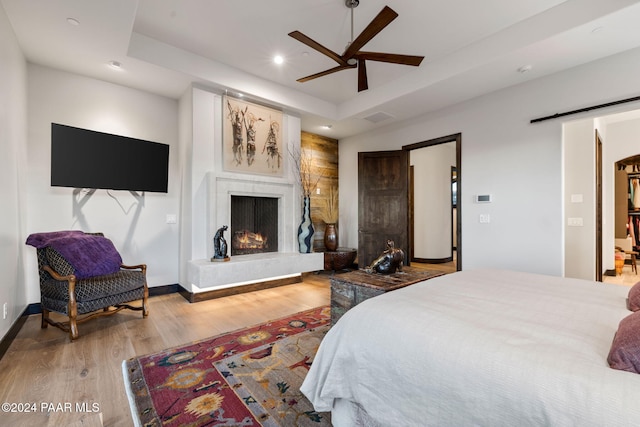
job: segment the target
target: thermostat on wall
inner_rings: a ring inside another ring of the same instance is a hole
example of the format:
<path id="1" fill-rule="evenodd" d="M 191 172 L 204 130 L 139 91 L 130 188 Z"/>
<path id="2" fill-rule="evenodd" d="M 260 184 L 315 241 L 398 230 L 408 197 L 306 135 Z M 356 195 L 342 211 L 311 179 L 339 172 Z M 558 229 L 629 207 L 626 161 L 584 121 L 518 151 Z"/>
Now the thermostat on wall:
<path id="1" fill-rule="evenodd" d="M 486 194 L 484 195 L 476 195 L 475 198 L 475 202 L 478 203 L 488 203 L 492 202 L 492 198 L 491 194 Z"/>

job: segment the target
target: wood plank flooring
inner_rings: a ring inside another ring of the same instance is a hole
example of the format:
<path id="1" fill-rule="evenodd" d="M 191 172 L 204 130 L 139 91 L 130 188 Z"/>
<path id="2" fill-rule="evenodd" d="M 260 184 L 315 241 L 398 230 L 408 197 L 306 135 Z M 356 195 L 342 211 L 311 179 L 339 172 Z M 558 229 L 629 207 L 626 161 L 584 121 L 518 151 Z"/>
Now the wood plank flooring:
<path id="1" fill-rule="evenodd" d="M 144 320 L 139 312 L 123 311 L 113 316 L 93 320 L 79 325 L 80 335 L 78 340 L 70 342 L 67 334 L 54 327 L 40 329 L 40 315 L 31 315 L 27 320 L 0 362 L 0 401 L 18 404 L 35 403 L 35 413 L 1 413 L 0 426 L 129 426 L 133 425 L 121 370 L 122 361 L 138 355 L 148 354 L 317 307 L 330 304 L 330 273 L 314 274 L 303 274 L 303 282 L 285 286 L 189 304 L 179 293 L 150 298 L 150 316 Z M 415 268 L 447 270 L 447 266 L 412 263 Z M 89 409 L 84 413 L 77 412 L 76 405 Z"/>
<path id="2" fill-rule="evenodd" d="M 123 360 L 206 338 L 330 303 L 330 274 L 305 274 L 302 283 L 190 304 L 178 293 L 150 298 L 150 316 L 144 320 L 139 312 L 123 311 L 113 316 L 92 320 L 79 326 L 80 338 L 71 343 L 67 334 L 56 328 L 40 329 L 40 315 L 30 316 L 0 362 L 0 401 L 18 404 L 32 403 L 36 405 L 34 413 L 17 413 L 3 412 L 0 416 L 0 426 L 133 426 L 123 380 L 121 365 Z M 77 412 L 77 405 L 89 411 Z"/>

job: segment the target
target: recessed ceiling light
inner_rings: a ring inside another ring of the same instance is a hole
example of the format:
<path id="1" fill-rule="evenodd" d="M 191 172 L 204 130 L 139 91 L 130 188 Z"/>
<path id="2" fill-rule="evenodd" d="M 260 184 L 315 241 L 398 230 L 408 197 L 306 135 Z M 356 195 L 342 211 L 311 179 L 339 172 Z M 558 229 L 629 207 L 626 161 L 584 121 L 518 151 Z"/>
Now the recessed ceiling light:
<path id="1" fill-rule="evenodd" d="M 331 124 L 328 124 L 321 126 L 325 129 L 331 129 L 332 127 L 332 125 Z"/>
<path id="2" fill-rule="evenodd" d="M 81 23 L 76 19 L 68 16 L 67 21 L 70 25 L 77 26 Z"/>
<path id="3" fill-rule="evenodd" d="M 122 64 L 120 62 L 113 60 L 109 62 L 109 66 L 114 69 L 119 70 L 123 69 L 122 68 Z"/>
<path id="4" fill-rule="evenodd" d="M 282 64 L 284 62 L 284 58 L 280 55 L 275 55 L 273 59 L 274 63 L 278 64 Z"/>
<path id="5" fill-rule="evenodd" d="M 594 27 L 596 28 L 592 29 L 591 33 L 593 34 L 601 32 L 604 28 L 605 27 L 600 26 L 598 27 Z"/>

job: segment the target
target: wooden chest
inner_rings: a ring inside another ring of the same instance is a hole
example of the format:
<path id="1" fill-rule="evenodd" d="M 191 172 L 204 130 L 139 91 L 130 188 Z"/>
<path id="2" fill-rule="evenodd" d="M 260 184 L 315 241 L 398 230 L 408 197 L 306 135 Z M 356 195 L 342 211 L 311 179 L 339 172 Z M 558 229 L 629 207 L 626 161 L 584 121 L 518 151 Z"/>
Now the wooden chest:
<path id="1" fill-rule="evenodd" d="M 446 273 L 441 271 L 423 270 L 410 267 L 403 267 L 403 272 L 399 272 L 389 275 L 384 275 L 376 273 L 367 273 L 363 270 L 353 271 L 348 273 L 333 275 L 330 281 L 331 285 L 331 320 L 333 325 L 347 311 L 361 302 L 373 297 L 425 280 L 445 274 Z"/>

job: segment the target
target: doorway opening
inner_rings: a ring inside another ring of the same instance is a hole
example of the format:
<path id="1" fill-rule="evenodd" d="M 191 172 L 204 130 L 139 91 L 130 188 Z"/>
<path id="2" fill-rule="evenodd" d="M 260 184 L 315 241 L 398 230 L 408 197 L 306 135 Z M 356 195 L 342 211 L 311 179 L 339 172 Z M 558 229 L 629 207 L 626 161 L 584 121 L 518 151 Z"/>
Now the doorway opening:
<path id="1" fill-rule="evenodd" d="M 564 276 L 592 280 L 601 280 L 606 283 L 621 283 L 622 277 L 615 271 L 616 247 L 616 238 L 620 238 L 614 227 L 615 219 L 615 196 L 616 162 L 638 155 L 637 135 L 640 130 L 640 110 L 631 110 L 604 115 L 584 118 L 563 123 L 563 192 Z M 633 280 L 637 281 L 639 276 L 632 272 Z M 630 266 L 625 264 L 625 271 L 631 271 Z"/>
<path id="2" fill-rule="evenodd" d="M 367 267 L 384 249 L 383 244 L 389 240 L 393 241 L 396 248 L 402 249 L 405 253 L 404 263 L 408 265 L 413 257 L 416 242 L 423 243 L 424 237 L 415 237 L 410 229 L 411 224 L 415 230 L 419 221 L 424 221 L 425 208 L 411 209 L 415 202 L 414 191 L 410 190 L 411 175 L 410 156 L 413 151 L 436 146 L 450 144 L 450 149 L 454 151 L 453 162 L 449 160 L 445 169 L 445 201 L 447 212 L 446 219 L 437 220 L 427 224 L 436 228 L 442 228 L 441 220 L 452 226 L 448 229 L 446 248 L 450 254 L 444 260 L 451 264 L 450 268 L 441 263 L 414 263 L 416 267 L 436 270 L 457 271 L 462 269 L 461 220 L 462 215 L 461 178 L 461 134 L 459 133 L 404 146 L 401 150 L 364 152 L 358 152 L 358 265 Z M 453 182 L 451 166 L 455 168 L 455 182 Z M 455 216 L 453 204 L 455 186 Z M 454 247 L 456 252 L 451 253 Z"/>
<path id="3" fill-rule="evenodd" d="M 426 268 L 443 269 L 454 271 L 461 270 L 461 248 L 460 181 L 461 133 L 404 146 L 402 150 L 408 150 L 410 155 L 409 224 L 409 256 L 412 263 L 417 263 Z"/>

